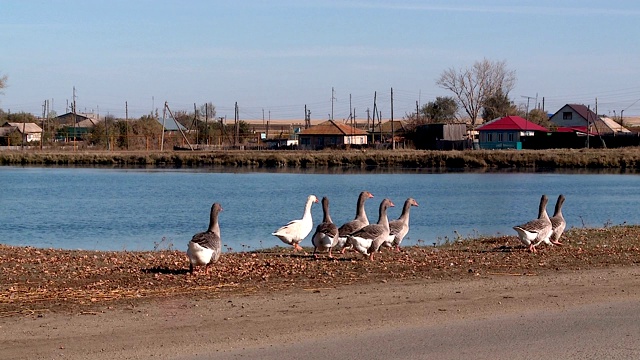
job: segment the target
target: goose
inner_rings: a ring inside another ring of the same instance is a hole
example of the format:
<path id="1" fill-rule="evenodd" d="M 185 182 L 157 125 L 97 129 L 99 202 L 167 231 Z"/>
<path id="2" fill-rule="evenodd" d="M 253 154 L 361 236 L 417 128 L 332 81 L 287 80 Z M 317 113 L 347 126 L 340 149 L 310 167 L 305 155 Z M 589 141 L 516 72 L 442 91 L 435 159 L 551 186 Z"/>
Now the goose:
<path id="1" fill-rule="evenodd" d="M 566 226 L 566 222 L 563 216 L 562 211 L 562 207 L 565 200 L 565 196 L 561 194 L 558 198 L 555 206 L 555 210 L 553 215 L 550 219 L 552 226 L 552 233 L 550 239 L 551 243 L 557 245 L 561 245 L 563 244 L 559 241 L 561 236 L 563 233 Z"/>
<path id="2" fill-rule="evenodd" d="M 546 195 L 542 195 L 539 206 L 539 213 L 538 218 L 521 225 L 514 226 L 513 228 L 518 234 L 520 241 L 526 246 L 528 246 L 531 252 L 537 252 L 536 246 L 543 242 L 550 244 L 549 237 L 551 236 L 552 228 L 551 222 L 546 211 L 546 206 L 548 202 L 548 199 Z"/>
<path id="3" fill-rule="evenodd" d="M 359 196 L 357 201 L 356 214 L 355 218 L 339 227 L 339 232 L 338 243 L 336 244 L 336 248 L 341 248 L 342 254 L 347 249 L 346 245 L 347 235 L 351 234 L 361 229 L 369 224 L 364 205 L 366 200 L 375 197 L 368 191 L 362 191 Z"/>
<path id="4" fill-rule="evenodd" d="M 363 248 L 370 243 L 369 247 L 364 251 L 358 250 L 361 254 L 369 256 L 370 260 L 374 260 L 373 254 L 379 249 L 383 242 L 389 240 L 390 236 L 389 231 L 389 224 L 387 214 L 388 207 L 393 207 L 394 205 L 390 199 L 385 198 L 381 203 L 379 209 L 379 219 L 377 224 L 371 224 L 366 226 L 352 234 L 347 236 L 347 243 L 351 245 L 356 249 Z"/>
<path id="5" fill-rule="evenodd" d="M 323 213 L 323 221 L 316 227 L 316 231 L 312 237 L 312 243 L 314 247 L 313 255 L 316 256 L 316 252 L 319 250 L 328 250 L 329 258 L 333 258 L 331 252 L 333 247 L 337 244 L 338 238 L 338 228 L 332 221 L 329 211 L 329 201 L 327 197 L 323 197 L 322 201 Z"/>
<path id="6" fill-rule="evenodd" d="M 410 210 L 411 206 L 419 206 L 416 200 L 412 198 L 409 198 L 405 201 L 401 215 L 398 219 L 389 222 L 390 234 L 392 237 L 390 241 L 385 241 L 382 246 L 389 247 L 395 246 L 396 251 L 400 251 L 400 245 L 406 235 L 409 231 L 409 224 Z"/>
<path id="7" fill-rule="evenodd" d="M 286 244 L 294 246 L 294 251 L 301 250 L 303 249 L 299 244 L 311 231 L 313 227 L 313 221 L 311 213 L 311 206 L 319 201 L 315 195 L 309 195 L 306 202 L 302 219 L 293 220 L 278 229 L 271 234 L 277 237 Z"/>
<path id="8" fill-rule="evenodd" d="M 188 245 L 187 255 L 190 262 L 190 273 L 193 274 L 195 266 L 200 266 L 204 265 L 206 270 L 207 275 L 209 271 L 209 265 L 218 261 L 221 254 L 221 245 L 220 229 L 218 221 L 218 215 L 223 209 L 219 203 L 213 203 L 210 213 L 210 220 L 208 229 L 204 232 L 201 232 L 194 235 Z"/>

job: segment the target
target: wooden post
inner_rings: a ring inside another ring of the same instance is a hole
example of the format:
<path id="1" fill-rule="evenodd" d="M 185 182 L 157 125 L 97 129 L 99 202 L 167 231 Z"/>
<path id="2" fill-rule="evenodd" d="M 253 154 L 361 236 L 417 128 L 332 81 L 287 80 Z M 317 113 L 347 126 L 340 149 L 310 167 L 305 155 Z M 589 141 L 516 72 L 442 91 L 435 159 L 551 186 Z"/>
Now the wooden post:
<path id="1" fill-rule="evenodd" d="M 125 100 L 125 121 L 126 129 L 125 133 L 126 139 L 126 145 L 128 151 L 129 149 L 129 133 L 128 114 L 128 104 Z"/>
<path id="2" fill-rule="evenodd" d="M 395 150 L 395 145 L 394 130 L 394 126 L 393 107 L 393 88 L 391 88 L 391 134 L 392 150 Z"/>

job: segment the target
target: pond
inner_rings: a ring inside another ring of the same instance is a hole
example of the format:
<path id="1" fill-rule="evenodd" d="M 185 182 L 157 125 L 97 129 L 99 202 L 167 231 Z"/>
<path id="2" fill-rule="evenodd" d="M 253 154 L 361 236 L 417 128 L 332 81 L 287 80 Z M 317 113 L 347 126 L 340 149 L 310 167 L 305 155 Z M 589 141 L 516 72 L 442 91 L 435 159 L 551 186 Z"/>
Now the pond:
<path id="1" fill-rule="evenodd" d="M 550 200 L 547 210 L 551 216 L 558 195 L 562 193 L 567 197 L 563 211 L 569 227 L 599 227 L 625 223 L 640 224 L 640 212 L 635 208 L 640 201 L 640 176 L 622 174 L 510 172 L 350 172 L 242 172 L 211 170 L 69 168 L 64 167 L 0 167 L 0 177 L 3 187 L 0 197 L 0 243 L 33 247 L 97 250 L 149 250 L 170 248 L 184 250 L 192 235 L 207 228 L 211 203 L 220 202 L 225 210 L 219 215 L 224 251 L 246 251 L 285 245 L 270 233 L 291 220 L 301 218 L 305 201 L 309 194 L 329 197 L 332 219 L 338 226 L 354 218 L 358 194 L 366 189 L 376 196 L 366 202 L 366 212 L 372 223 L 377 221 L 379 202 L 388 197 L 397 205 L 389 210 L 389 219 L 399 218 L 405 199 L 414 197 L 420 206 L 411 208 L 410 230 L 403 245 L 430 245 L 465 237 L 484 235 L 517 235 L 511 227 L 536 218 L 540 195 L 547 194 Z M 322 219 L 322 207 L 317 203 L 312 209 L 314 228 Z M 301 245 L 310 247 L 310 235 Z"/>

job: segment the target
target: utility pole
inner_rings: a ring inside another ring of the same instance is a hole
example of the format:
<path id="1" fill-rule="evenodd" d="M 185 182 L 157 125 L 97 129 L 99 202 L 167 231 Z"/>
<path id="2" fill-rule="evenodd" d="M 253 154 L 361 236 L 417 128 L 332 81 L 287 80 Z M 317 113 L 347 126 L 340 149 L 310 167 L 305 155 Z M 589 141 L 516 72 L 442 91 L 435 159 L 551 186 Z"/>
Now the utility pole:
<path id="1" fill-rule="evenodd" d="M 126 138 L 127 150 L 129 150 L 129 129 L 128 110 L 128 103 L 129 102 L 125 101 L 125 120 L 126 130 L 125 134 Z"/>
<path id="2" fill-rule="evenodd" d="M 305 103 L 305 129 L 307 129 L 311 126 L 310 121 L 310 114 L 311 114 L 310 110 L 307 109 L 307 105 Z"/>
<path id="3" fill-rule="evenodd" d="M 393 88 L 391 88 L 391 134 L 392 150 L 395 150 L 395 143 L 394 130 L 393 105 Z"/>
<path id="4" fill-rule="evenodd" d="M 234 147 L 237 146 L 238 142 L 239 130 L 238 122 L 239 118 L 239 114 L 238 105 L 236 101 L 235 103 L 235 114 L 234 119 L 235 123 L 234 128 L 235 126 L 234 133 Z"/>
<path id="5" fill-rule="evenodd" d="M 370 109 L 368 108 L 366 109 L 367 119 L 367 131 L 370 131 L 371 130 L 370 123 Z"/>
<path id="6" fill-rule="evenodd" d="M 77 148 L 76 135 L 76 125 L 77 121 L 76 116 L 76 90 L 74 85 L 73 89 L 72 106 L 72 111 L 73 113 L 72 117 L 74 128 L 73 126 L 74 131 L 73 134 L 74 148 L 74 152 Z"/>
<path id="7" fill-rule="evenodd" d="M 209 102 L 205 103 L 205 123 L 206 135 L 206 139 L 205 143 L 208 147 L 209 143 L 209 134 L 208 119 L 209 115 L 208 108 L 208 103 Z M 264 120 L 263 121 L 264 123 Z"/>
<path id="8" fill-rule="evenodd" d="M 374 92 L 374 102 L 373 107 L 372 132 L 372 139 L 375 144 L 375 120 L 377 113 L 378 115 L 377 106 L 377 92 Z"/>
<path id="9" fill-rule="evenodd" d="M 176 118 L 170 109 L 167 102 L 165 100 L 165 109 L 167 110 L 174 121 L 175 124 L 182 136 L 184 141 L 189 145 L 191 151 L 195 150 L 194 149 L 192 145 L 189 141 Z M 162 137 L 164 140 L 164 109 L 163 112 L 163 130 Z"/>
<path id="10" fill-rule="evenodd" d="M 23 122 L 22 136 L 22 140 L 21 147 L 23 151 L 24 149 L 26 138 L 26 122 Z"/>
<path id="11" fill-rule="evenodd" d="M 586 148 L 589 149 L 590 145 L 590 107 L 588 104 L 587 121 L 587 135 L 586 144 Z"/>
<path id="12" fill-rule="evenodd" d="M 333 86 L 332 88 L 331 105 L 331 119 L 329 120 L 334 120 L 334 100 L 338 100 L 335 97 L 335 92 Z"/>
<path id="13" fill-rule="evenodd" d="M 166 111 L 168 107 L 168 105 L 166 101 L 165 102 L 163 110 L 163 118 L 162 127 L 161 140 L 160 149 L 161 153 L 163 151 L 164 137 L 165 127 Z M 153 110 L 152 113 L 153 115 Z"/>
<path id="14" fill-rule="evenodd" d="M 196 103 L 194 103 L 194 118 L 193 123 L 195 124 L 196 130 L 196 147 L 199 143 L 199 134 L 198 117 L 198 113 L 196 105 Z"/>
<path id="15" fill-rule="evenodd" d="M 537 99 L 533 97 L 527 96 L 520 96 L 527 99 L 526 114 L 526 120 L 530 120 L 528 119 L 529 113 L 529 103 L 531 99 L 536 99 L 537 102 Z"/>
<path id="16" fill-rule="evenodd" d="M 44 127 L 46 110 L 47 100 L 45 100 L 45 102 L 43 104 L 43 109 L 42 124 L 41 135 L 40 146 L 40 150 L 43 150 L 44 131 Z"/>

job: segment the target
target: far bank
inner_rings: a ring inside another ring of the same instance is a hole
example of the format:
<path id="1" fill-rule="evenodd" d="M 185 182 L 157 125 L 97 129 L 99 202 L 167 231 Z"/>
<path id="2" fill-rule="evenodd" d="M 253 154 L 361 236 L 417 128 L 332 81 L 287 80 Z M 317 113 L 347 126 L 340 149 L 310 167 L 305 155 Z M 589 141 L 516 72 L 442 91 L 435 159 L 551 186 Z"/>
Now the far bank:
<path id="1" fill-rule="evenodd" d="M 251 150 L 201 151 L 101 151 L 19 150 L 0 151 L 0 165 L 69 166 L 134 166 L 183 167 L 285 168 L 296 169 L 327 168 L 343 168 L 362 169 L 373 168 L 396 169 L 547 169 L 619 169 L 623 171 L 634 171 L 640 168 L 640 148 L 636 147 L 613 149 L 562 149 L 540 150 L 476 150 L 454 151 L 410 150 L 326 150 L 322 151 L 276 150 L 255 151 Z"/>

